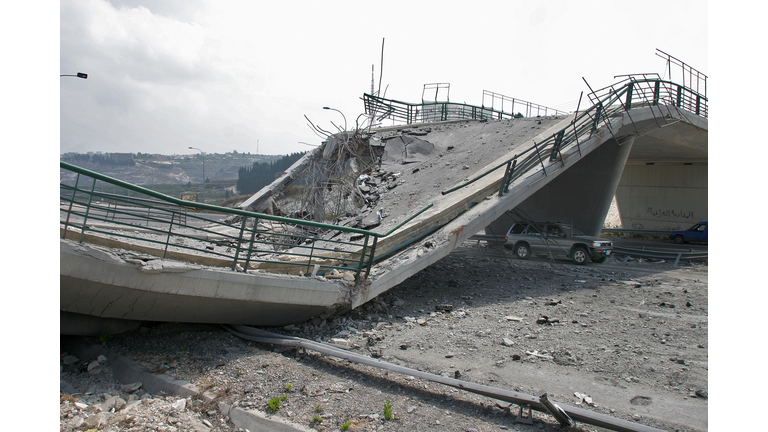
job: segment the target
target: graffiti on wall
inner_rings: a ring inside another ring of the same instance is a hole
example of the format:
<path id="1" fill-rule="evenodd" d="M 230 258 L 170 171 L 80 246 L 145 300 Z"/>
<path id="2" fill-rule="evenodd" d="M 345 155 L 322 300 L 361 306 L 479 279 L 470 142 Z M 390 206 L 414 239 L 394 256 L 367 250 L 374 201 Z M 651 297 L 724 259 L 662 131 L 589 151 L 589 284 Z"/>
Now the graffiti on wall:
<path id="1" fill-rule="evenodd" d="M 686 211 L 667 210 L 655 209 L 652 207 L 648 207 L 646 213 L 652 216 L 657 218 L 668 217 L 680 218 L 689 219 L 693 219 L 694 215 L 694 211 Z"/>

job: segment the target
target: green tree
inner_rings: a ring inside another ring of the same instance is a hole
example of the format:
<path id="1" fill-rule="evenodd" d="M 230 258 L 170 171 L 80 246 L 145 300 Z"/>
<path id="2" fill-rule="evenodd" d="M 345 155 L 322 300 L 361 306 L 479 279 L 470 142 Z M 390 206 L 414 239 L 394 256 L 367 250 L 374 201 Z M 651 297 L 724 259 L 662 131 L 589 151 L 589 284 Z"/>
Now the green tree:
<path id="1" fill-rule="evenodd" d="M 273 162 L 254 162 L 251 167 L 241 167 L 238 172 L 237 188 L 241 194 L 253 194 L 274 181 L 277 175 L 285 171 L 304 155 L 306 152 L 297 152 L 283 157 Z"/>

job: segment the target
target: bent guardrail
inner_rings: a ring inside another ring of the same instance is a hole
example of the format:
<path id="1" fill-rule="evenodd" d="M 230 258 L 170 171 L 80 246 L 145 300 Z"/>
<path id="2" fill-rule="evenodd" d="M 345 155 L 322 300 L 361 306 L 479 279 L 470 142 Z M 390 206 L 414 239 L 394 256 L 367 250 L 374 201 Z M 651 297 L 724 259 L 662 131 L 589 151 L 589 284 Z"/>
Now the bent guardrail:
<path id="1" fill-rule="evenodd" d="M 257 270 L 272 273 L 293 273 L 292 269 L 305 276 L 323 275 L 333 270 L 353 273 L 356 281 L 367 278 L 371 268 L 378 239 L 389 235 L 430 207 L 425 207 L 384 234 L 361 229 L 295 219 L 181 200 L 64 162 L 60 162 L 61 169 L 75 173 L 73 184 L 60 182 L 61 237 L 83 242 L 88 235 L 89 242 L 128 241 L 123 245 L 139 247 L 151 255 L 228 267 L 235 271 Z M 114 185 L 141 194 L 139 198 L 100 192 L 99 182 Z M 334 239 L 341 233 L 348 234 L 343 240 Z"/>
<path id="2" fill-rule="evenodd" d="M 506 166 L 498 195 L 501 196 L 507 193 L 512 182 L 538 167 L 547 175 L 546 168 L 549 164 L 562 160 L 562 152 L 575 146 L 581 155 L 581 142 L 587 140 L 601 128 L 605 127 L 615 140 L 623 138 L 614 136 L 610 120 L 622 112 L 627 112 L 634 107 L 666 105 L 690 111 L 698 115 L 706 117 L 708 113 L 707 105 L 708 99 L 690 89 L 668 81 L 631 76 L 615 84 L 592 92 L 589 96 L 594 105 L 582 111 L 577 111 L 569 125 L 538 143 L 534 142 L 533 146 L 473 178 L 441 193 L 444 195 L 462 188 Z M 667 123 L 666 119 L 662 117 L 661 121 Z"/>

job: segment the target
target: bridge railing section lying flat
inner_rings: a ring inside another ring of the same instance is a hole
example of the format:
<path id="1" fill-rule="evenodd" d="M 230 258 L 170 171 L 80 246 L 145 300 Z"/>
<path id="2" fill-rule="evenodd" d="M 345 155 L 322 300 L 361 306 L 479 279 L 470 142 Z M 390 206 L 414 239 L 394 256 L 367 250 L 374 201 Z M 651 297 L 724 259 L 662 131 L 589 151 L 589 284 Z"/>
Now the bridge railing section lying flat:
<path id="1" fill-rule="evenodd" d="M 623 138 L 613 135 L 610 119 L 625 111 L 630 119 L 629 111 L 632 107 L 665 105 L 684 109 L 705 117 L 707 110 L 707 98 L 700 95 L 687 88 L 671 82 L 658 79 L 642 79 L 632 76 L 618 83 L 593 92 L 589 96 L 593 105 L 583 111 L 578 111 L 569 125 L 533 146 L 466 182 L 453 188 L 443 191 L 444 195 L 464 187 L 502 168 L 506 167 L 499 191 L 499 197 L 507 193 L 512 182 L 540 166 L 546 176 L 548 165 L 562 159 L 562 152 L 575 146 L 581 155 L 580 143 L 592 137 L 601 128 L 605 127 L 615 140 Z M 669 121 L 661 115 L 656 119 L 657 123 Z M 640 135 L 636 127 L 635 132 Z"/>
<path id="2" fill-rule="evenodd" d="M 235 271 L 243 271 L 254 268 L 269 272 L 309 275 L 323 275 L 335 269 L 341 272 L 352 272 L 356 281 L 368 277 L 378 238 L 387 236 L 430 206 L 426 207 L 386 233 L 382 234 L 365 230 L 269 215 L 181 200 L 60 161 L 60 169 L 74 173 L 74 180 L 60 182 L 60 202 L 62 237 L 83 242 L 87 235 L 89 240 L 110 239 L 131 246 L 141 246 L 140 250 L 159 257 L 225 265 Z M 140 197 L 104 193 L 105 185 L 112 185 L 129 190 Z M 338 234 L 346 233 L 349 240 L 333 240 Z"/>

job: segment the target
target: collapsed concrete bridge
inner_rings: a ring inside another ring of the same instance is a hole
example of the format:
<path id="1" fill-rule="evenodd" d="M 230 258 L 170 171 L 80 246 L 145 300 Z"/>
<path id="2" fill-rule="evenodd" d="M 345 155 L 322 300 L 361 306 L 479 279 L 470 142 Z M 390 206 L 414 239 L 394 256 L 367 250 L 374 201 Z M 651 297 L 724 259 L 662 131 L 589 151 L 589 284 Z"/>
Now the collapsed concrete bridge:
<path id="1" fill-rule="evenodd" d="M 74 182 L 61 184 L 61 289 L 62 332 L 94 334 L 147 320 L 257 325 L 284 325 L 357 307 L 442 258 L 470 236 L 484 229 L 503 236 L 512 209 L 539 220 L 569 220 L 591 234 L 598 234 L 614 196 L 627 223 L 638 224 L 661 213 L 667 226 L 684 223 L 693 214 L 706 216 L 706 172 L 707 138 L 706 98 L 685 87 L 667 81 L 631 78 L 593 93 L 591 107 L 567 116 L 516 118 L 512 113 L 458 104 L 435 106 L 441 116 L 428 123 L 414 123 L 365 131 L 358 137 L 369 144 L 368 166 L 360 168 L 352 158 L 334 166 L 349 167 L 354 174 L 349 194 L 327 182 L 322 185 L 342 201 L 361 205 L 356 213 L 337 205 L 333 224 L 291 218 L 258 212 L 186 202 L 61 162 L 61 168 L 73 172 Z M 274 184 L 245 202 L 244 207 L 273 203 L 278 190 L 286 190 L 298 171 L 331 154 L 330 148 L 351 147 L 346 130 L 300 161 Z M 416 111 L 406 103 L 366 95 L 366 109 L 372 116 L 395 115 L 401 109 Z M 97 192 L 100 181 L 123 187 L 142 197 L 118 196 Z M 326 210 L 328 201 L 314 189 L 303 197 Z M 681 217 L 663 210 L 671 207 L 691 210 Z M 195 211 L 221 215 L 218 222 Z M 320 172 L 321 164 L 309 171 Z"/>

